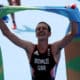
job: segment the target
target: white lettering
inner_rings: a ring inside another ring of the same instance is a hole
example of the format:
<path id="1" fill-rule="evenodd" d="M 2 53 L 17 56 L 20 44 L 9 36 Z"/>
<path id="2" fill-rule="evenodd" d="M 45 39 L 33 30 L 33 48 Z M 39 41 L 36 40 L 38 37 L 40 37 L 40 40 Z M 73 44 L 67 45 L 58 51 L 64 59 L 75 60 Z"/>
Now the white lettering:
<path id="1" fill-rule="evenodd" d="M 35 58 L 34 63 L 37 64 L 49 64 L 49 58 L 43 59 L 39 59 Z"/>
<path id="2" fill-rule="evenodd" d="M 41 71 L 45 70 L 43 71 L 46 71 L 46 66 L 44 65 L 38 65 L 37 68 L 37 70 Z"/>

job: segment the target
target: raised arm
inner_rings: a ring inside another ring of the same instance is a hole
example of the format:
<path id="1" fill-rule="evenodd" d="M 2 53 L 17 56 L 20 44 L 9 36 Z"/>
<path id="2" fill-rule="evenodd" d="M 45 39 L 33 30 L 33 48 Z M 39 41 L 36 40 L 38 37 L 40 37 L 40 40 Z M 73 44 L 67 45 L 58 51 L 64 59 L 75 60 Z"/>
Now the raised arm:
<path id="1" fill-rule="evenodd" d="M 78 30 L 78 23 L 77 22 L 71 21 L 70 24 L 71 31 L 60 41 L 59 40 L 59 44 L 60 48 L 63 48 L 70 43 L 76 34 L 77 34 Z"/>
<path id="2" fill-rule="evenodd" d="M 54 43 L 52 47 L 53 55 L 54 57 L 55 55 L 55 59 L 56 63 L 58 63 L 60 58 L 60 53 L 61 49 L 65 47 L 72 41 L 74 37 L 77 32 L 77 28 L 78 24 L 75 22 L 71 21 L 70 24 L 71 28 L 71 32 L 66 35 L 63 39 Z"/>
<path id="3" fill-rule="evenodd" d="M 58 46 L 58 47 L 63 48 L 71 42 L 78 30 L 78 25 L 80 22 L 80 14 L 79 10 L 75 5 L 74 9 L 72 6 L 74 5 L 70 6 L 69 6 L 65 8 L 67 14 L 68 20 L 69 18 L 70 24 L 71 32 L 64 37 L 61 41 L 57 42 Z"/>
<path id="4" fill-rule="evenodd" d="M 7 26 L 1 18 L 0 20 L 0 28 L 4 36 L 5 36 L 15 44 L 22 48 L 23 48 L 30 52 L 31 49 L 33 49 L 33 44 L 27 41 L 22 40 L 20 39 L 14 34 L 9 30 Z"/>
<path id="5" fill-rule="evenodd" d="M 71 6 L 66 7 L 66 11 L 68 15 L 68 20 L 69 18 L 70 24 L 71 32 L 64 37 L 60 42 L 60 47 L 63 48 L 70 43 L 73 38 L 74 38 L 75 34 L 77 34 L 78 30 L 78 25 L 80 22 L 80 14 L 79 10 L 76 6 L 76 4 L 74 8 Z"/>
<path id="6" fill-rule="evenodd" d="M 78 8 L 74 8 L 74 9 L 70 7 L 68 7 L 67 9 L 66 7 L 66 12 L 68 15 L 68 16 L 70 22 L 70 26 L 71 30 L 70 33 L 67 34 L 62 40 L 55 42 L 52 46 L 53 53 L 55 57 L 55 61 L 58 62 L 60 57 L 60 53 L 61 49 L 65 47 L 72 41 L 74 37 L 77 33 L 78 29 L 78 25 L 80 21 L 80 14 Z"/>

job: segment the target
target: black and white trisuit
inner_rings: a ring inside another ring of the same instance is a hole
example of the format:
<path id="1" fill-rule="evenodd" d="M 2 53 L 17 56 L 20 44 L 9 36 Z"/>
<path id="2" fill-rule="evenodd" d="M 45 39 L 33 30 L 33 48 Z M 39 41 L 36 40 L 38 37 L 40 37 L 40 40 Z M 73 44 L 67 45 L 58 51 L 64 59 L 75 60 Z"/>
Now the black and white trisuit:
<path id="1" fill-rule="evenodd" d="M 33 76 L 33 80 L 52 80 L 51 74 L 50 73 L 53 68 L 54 67 L 56 63 L 51 53 L 51 45 L 48 46 L 48 50 L 47 51 L 46 50 L 44 54 L 40 54 L 39 50 L 38 49 L 36 44 L 35 47 L 35 48 L 32 54 L 30 64 L 33 70 L 34 70 L 34 74 L 31 76 Z M 53 78 L 53 80 L 54 80 L 54 79 Z"/>

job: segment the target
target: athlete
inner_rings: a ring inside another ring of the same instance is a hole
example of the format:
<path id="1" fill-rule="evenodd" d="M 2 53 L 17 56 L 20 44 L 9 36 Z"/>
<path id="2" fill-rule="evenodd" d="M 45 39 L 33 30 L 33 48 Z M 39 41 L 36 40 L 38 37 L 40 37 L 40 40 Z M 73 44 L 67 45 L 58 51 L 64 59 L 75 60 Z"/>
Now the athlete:
<path id="1" fill-rule="evenodd" d="M 55 66 L 56 65 L 58 64 L 60 57 L 60 53 L 61 49 L 67 46 L 72 40 L 77 32 L 77 28 L 78 24 L 76 20 L 77 19 L 73 19 L 73 17 L 71 17 L 73 15 L 75 18 L 74 14 L 75 14 L 75 10 L 74 9 L 72 13 L 72 11 L 68 13 L 70 17 L 70 19 L 71 32 L 68 34 L 61 40 L 51 44 L 48 43 L 48 39 L 51 35 L 51 29 L 49 25 L 45 22 L 40 22 L 38 23 L 35 31 L 36 31 L 36 36 L 38 40 L 38 44 L 35 44 L 28 41 L 23 40 L 19 38 L 9 30 L 7 26 L 3 21 L 4 20 L 0 19 L 0 28 L 4 36 L 5 36 L 15 44 L 20 47 L 24 49 L 28 55 L 30 64 L 31 65 L 32 75 L 32 80 L 52 80 L 52 75 L 51 77 L 52 70 Z M 53 80 L 56 78 L 54 76 Z"/>
<path id="2" fill-rule="evenodd" d="M 15 6 L 16 5 L 20 5 L 20 0 L 8 0 L 9 5 Z M 12 29 L 16 29 L 16 27 L 15 16 L 13 12 L 11 15 L 13 24 Z"/>

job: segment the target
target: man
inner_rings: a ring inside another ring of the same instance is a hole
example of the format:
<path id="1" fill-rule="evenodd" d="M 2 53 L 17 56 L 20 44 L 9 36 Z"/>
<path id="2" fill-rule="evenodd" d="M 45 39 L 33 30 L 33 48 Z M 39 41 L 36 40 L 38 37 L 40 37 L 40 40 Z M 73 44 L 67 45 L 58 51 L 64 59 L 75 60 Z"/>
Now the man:
<path id="1" fill-rule="evenodd" d="M 19 7 L 20 3 L 20 0 L 8 0 L 9 5 L 13 6 L 18 5 Z M 13 12 L 11 15 L 11 16 L 13 24 L 12 29 L 16 29 L 16 27 L 15 16 Z"/>
<path id="2" fill-rule="evenodd" d="M 42 22 L 38 23 L 37 27 L 36 28 L 36 36 L 38 39 L 38 44 L 36 45 L 30 42 L 23 40 L 19 39 L 16 35 L 11 32 L 10 31 L 7 27 L 5 23 L 4 23 L 2 19 L 0 19 L 0 28 L 3 34 L 10 40 L 15 44 L 20 47 L 24 49 L 27 53 L 29 58 L 29 60 L 31 67 L 33 80 L 50 80 L 52 79 L 51 74 L 52 70 L 54 67 L 54 66 L 58 64 L 60 56 L 60 52 L 62 48 L 66 47 L 71 41 L 74 37 L 77 32 L 77 21 L 71 17 L 71 16 L 73 13 L 71 15 L 71 11 L 69 14 L 70 14 L 70 19 L 71 33 L 68 34 L 61 40 L 51 44 L 48 43 L 48 39 L 51 35 L 51 31 L 50 27 L 46 22 Z M 73 12 L 75 13 L 75 9 Z"/>

